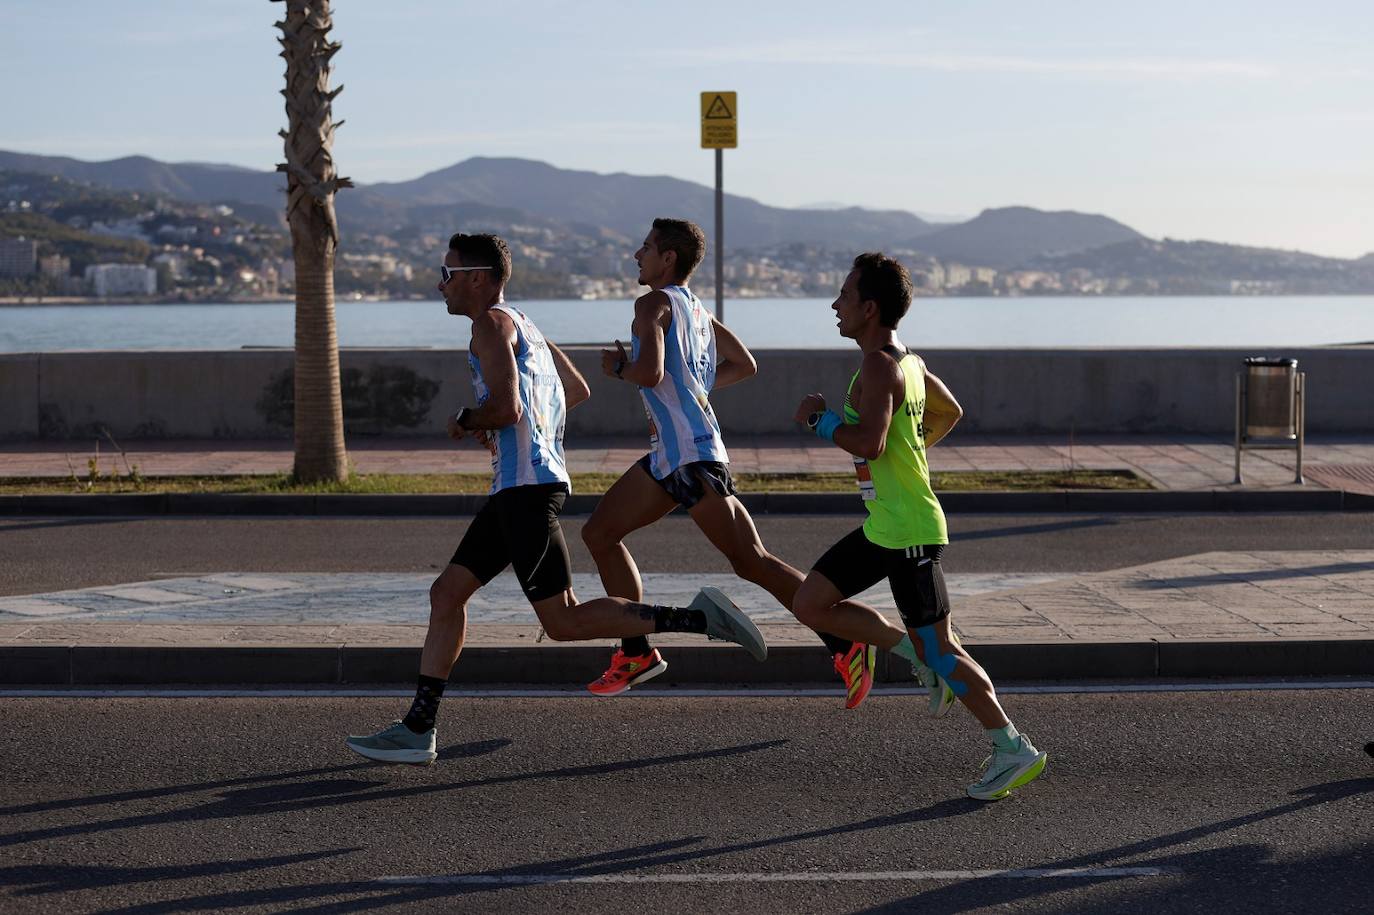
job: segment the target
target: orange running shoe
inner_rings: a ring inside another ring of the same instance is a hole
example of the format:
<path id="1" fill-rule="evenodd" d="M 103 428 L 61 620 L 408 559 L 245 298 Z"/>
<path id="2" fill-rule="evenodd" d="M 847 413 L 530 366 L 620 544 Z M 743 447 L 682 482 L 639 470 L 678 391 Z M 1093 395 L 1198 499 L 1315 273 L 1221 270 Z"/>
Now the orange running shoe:
<path id="1" fill-rule="evenodd" d="M 847 653 L 835 653 L 834 658 L 835 669 L 840 675 L 847 689 L 845 709 L 853 709 L 863 702 L 873 686 L 877 651 L 875 646 L 862 643 L 855 643 Z"/>
<path id="2" fill-rule="evenodd" d="M 653 648 L 647 655 L 629 657 L 622 650 L 618 649 L 613 654 L 610 667 L 600 678 L 588 685 L 588 690 L 596 696 L 615 696 L 666 671 L 668 666 L 658 650 Z"/>

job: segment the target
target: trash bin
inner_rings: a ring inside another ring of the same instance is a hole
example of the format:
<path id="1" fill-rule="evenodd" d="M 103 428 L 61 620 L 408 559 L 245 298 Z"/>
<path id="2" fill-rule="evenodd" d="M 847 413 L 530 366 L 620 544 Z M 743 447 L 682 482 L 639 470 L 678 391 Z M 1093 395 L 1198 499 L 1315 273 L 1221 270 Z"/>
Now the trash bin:
<path id="1" fill-rule="evenodd" d="M 1242 483 L 1241 454 L 1244 449 L 1296 448 L 1295 483 L 1304 483 L 1302 474 L 1305 416 L 1305 374 L 1297 371 L 1297 360 L 1292 358 L 1250 357 L 1243 360 L 1244 371 L 1236 375 L 1235 484 Z"/>
<path id="2" fill-rule="evenodd" d="M 1251 357 L 1245 359 L 1245 438 L 1250 439 L 1295 439 L 1297 435 L 1297 360 L 1289 358 Z"/>

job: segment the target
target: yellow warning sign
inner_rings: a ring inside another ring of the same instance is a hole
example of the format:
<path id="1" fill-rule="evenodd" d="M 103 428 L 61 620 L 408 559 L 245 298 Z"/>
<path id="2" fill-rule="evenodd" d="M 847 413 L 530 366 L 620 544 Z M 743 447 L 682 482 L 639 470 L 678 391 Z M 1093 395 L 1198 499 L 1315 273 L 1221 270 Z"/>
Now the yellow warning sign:
<path id="1" fill-rule="evenodd" d="M 737 92 L 702 92 L 701 97 L 701 147 L 705 149 L 714 149 L 737 148 L 737 125 L 738 121 Z"/>

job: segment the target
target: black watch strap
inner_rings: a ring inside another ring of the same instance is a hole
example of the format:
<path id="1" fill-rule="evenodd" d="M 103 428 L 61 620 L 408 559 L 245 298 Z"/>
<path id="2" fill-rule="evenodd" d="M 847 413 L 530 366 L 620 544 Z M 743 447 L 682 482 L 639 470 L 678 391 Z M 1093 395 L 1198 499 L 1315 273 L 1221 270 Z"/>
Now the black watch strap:
<path id="1" fill-rule="evenodd" d="M 455 415 L 455 421 L 457 425 L 465 430 L 469 428 L 466 423 L 466 421 L 473 411 L 471 407 L 464 407 Z"/>

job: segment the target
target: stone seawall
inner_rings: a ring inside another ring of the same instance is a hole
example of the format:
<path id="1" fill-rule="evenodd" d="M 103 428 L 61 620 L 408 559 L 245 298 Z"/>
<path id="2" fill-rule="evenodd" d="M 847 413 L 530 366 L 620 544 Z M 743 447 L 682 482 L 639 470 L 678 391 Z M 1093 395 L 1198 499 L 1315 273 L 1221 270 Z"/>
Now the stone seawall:
<path id="1" fill-rule="evenodd" d="M 1297 348 L 1264 355 L 1248 349 L 999 349 L 934 349 L 922 352 L 930 369 L 948 384 L 965 409 L 965 430 L 1016 433 L 1171 432 L 1230 434 L 1234 428 L 1234 379 L 1246 355 L 1294 356 L 1307 376 L 1308 434 L 1374 432 L 1374 347 Z M 111 351 L 0 355 L 0 439 L 87 438 L 106 428 L 118 438 L 289 438 L 293 353 L 289 350 L 237 350 L 229 351 Z M 447 414 L 473 400 L 465 351 L 432 349 L 344 349 L 341 356 L 346 421 L 352 434 L 440 435 Z M 791 412 L 802 395 L 817 390 L 837 405 L 859 361 L 857 350 L 758 350 L 758 376 L 711 396 L 725 432 L 778 433 L 792 430 Z M 568 353 L 592 385 L 592 399 L 569 414 L 568 434 L 615 435 L 643 433 L 646 420 L 634 387 L 601 375 L 598 349 L 572 348 Z"/>

